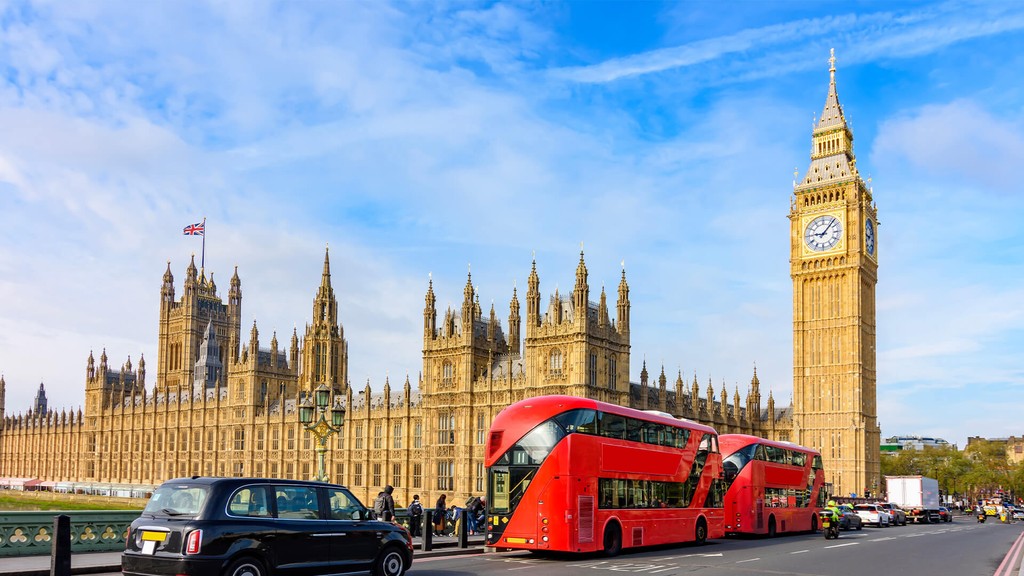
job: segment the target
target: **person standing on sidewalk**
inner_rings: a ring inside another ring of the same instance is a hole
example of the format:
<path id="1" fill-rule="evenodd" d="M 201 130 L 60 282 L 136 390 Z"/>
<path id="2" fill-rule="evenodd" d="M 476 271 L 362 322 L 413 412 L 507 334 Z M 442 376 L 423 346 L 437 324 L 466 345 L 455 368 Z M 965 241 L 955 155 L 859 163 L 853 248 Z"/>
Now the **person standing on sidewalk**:
<path id="1" fill-rule="evenodd" d="M 422 504 L 420 501 L 418 494 L 413 496 L 413 501 L 409 504 L 410 526 L 410 535 L 413 537 L 420 537 L 422 524 L 423 510 Z"/>
<path id="2" fill-rule="evenodd" d="M 447 511 L 446 494 L 441 494 L 441 495 L 436 502 L 434 512 L 434 532 L 435 536 L 440 536 L 443 534 L 445 527 L 445 516 Z"/>

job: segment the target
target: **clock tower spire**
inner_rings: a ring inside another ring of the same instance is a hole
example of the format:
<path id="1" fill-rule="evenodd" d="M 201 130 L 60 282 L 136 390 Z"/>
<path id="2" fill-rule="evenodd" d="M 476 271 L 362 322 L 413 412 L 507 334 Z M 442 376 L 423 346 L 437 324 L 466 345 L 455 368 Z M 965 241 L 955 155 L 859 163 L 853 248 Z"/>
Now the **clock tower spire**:
<path id="1" fill-rule="evenodd" d="M 837 93 L 834 49 L 829 58 L 830 83 L 824 109 L 813 130 L 810 164 L 804 177 L 795 183 L 789 217 L 791 224 L 791 277 L 793 281 L 794 379 L 793 442 L 820 449 L 835 494 L 875 492 L 880 473 L 879 448 L 880 432 L 877 425 L 875 340 L 875 288 L 877 281 L 877 210 L 870 190 L 858 173 L 852 135 Z"/>

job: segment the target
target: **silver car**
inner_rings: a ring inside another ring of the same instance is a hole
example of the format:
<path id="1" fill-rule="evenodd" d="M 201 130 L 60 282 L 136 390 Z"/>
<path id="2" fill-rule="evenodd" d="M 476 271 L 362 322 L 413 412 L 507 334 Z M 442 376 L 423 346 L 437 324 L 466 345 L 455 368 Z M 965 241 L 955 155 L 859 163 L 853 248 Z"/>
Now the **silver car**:
<path id="1" fill-rule="evenodd" d="M 892 525 L 901 525 L 905 526 L 907 524 L 906 513 L 898 504 L 892 503 L 883 503 L 879 505 L 888 511 L 891 517 Z"/>

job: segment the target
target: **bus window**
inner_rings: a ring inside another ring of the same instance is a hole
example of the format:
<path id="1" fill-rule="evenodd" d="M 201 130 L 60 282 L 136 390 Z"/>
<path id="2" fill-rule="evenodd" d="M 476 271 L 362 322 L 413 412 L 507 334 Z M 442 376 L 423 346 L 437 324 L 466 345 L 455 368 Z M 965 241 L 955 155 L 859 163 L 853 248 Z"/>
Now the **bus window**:
<path id="1" fill-rule="evenodd" d="M 628 485 L 628 480 L 615 480 L 616 489 L 616 493 L 615 497 L 616 507 L 621 508 L 632 508 L 633 506 L 631 497 L 632 495 Z"/>
<path id="2" fill-rule="evenodd" d="M 797 466 L 804 467 L 806 464 L 806 454 L 802 452 L 793 451 L 793 456 L 792 463 Z"/>
<path id="3" fill-rule="evenodd" d="M 714 479 L 705 500 L 704 507 L 709 508 L 724 508 L 724 499 L 727 488 L 726 481 L 721 479 Z"/>
<path id="4" fill-rule="evenodd" d="M 686 447 L 690 434 L 690 430 L 686 429 L 674 429 L 674 447 L 681 449 Z"/>
<path id="5" fill-rule="evenodd" d="M 631 418 L 625 418 L 626 426 L 626 439 L 635 442 L 642 442 L 641 431 L 642 422 Z"/>
<path id="6" fill-rule="evenodd" d="M 552 449 L 565 435 L 563 429 L 551 421 L 546 421 L 535 428 L 518 442 L 514 450 L 512 464 L 539 464 L 545 459 Z"/>
<path id="7" fill-rule="evenodd" d="M 758 445 L 755 454 L 755 460 L 768 461 L 766 454 L 764 445 Z"/>
<path id="8" fill-rule="evenodd" d="M 817 470 L 823 470 L 822 460 L 820 455 L 815 455 L 812 462 L 812 469 Z"/>
<path id="9" fill-rule="evenodd" d="M 752 444 L 738 450 L 724 459 L 722 465 L 725 476 L 726 486 L 728 487 L 749 462 L 753 459 L 758 445 Z"/>
<path id="10" fill-rule="evenodd" d="M 717 443 L 714 435 L 709 433 L 705 433 L 700 442 L 698 449 L 698 454 L 712 452 L 717 452 Z"/>
<path id="11" fill-rule="evenodd" d="M 510 469 L 510 480 L 509 485 L 510 487 L 508 500 L 509 504 L 509 511 L 515 510 L 525 493 L 538 468 L 520 468 L 514 467 Z"/>
<path id="12" fill-rule="evenodd" d="M 648 444 L 658 445 L 662 444 L 661 440 L 662 436 L 663 426 L 656 423 L 645 422 L 641 423 L 642 441 Z"/>
<path id="13" fill-rule="evenodd" d="M 507 513 L 509 506 L 509 488 L 508 484 L 509 478 L 509 472 L 505 470 L 492 469 L 490 474 L 491 486 L 489 503 L 489 507 L 492 512 Z"/>
<path id="14" fill-rule="evenodd" d="M 626 426 L 624 417 L 609 413 L 601 412 L 598 414 L 599 422 L 599 434 L 606 437 L 624 439 Z"/>
<path id="15" fill-rule="evenodd" d="M 566 433 L 574 433 L 597 434 L 597 414 L 595 410 L 585 409 L 576 409 L 564 413 L 555 417 L 555 421 L 564 429 Z"/>

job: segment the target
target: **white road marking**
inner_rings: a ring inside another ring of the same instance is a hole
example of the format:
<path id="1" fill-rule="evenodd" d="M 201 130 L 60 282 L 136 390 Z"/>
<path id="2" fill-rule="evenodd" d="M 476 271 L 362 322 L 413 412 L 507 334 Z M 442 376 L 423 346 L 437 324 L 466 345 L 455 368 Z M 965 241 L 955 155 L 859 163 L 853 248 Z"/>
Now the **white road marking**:
<path id="1" fill-rule="evenodd" d="M 857 542 L 849 542 L 851 543 L 839 544 L 825 547 L 826 549 L 842 547 L 856 545 L 860 544 Z"/>
<path id="2" fill-rule="evenodd" d="M 870 542 L 878 542 L 883 541 L 894 540 L 897 538 L 895 537 L 881 537 L 883 538 L 879 538 L 870 540 Z"/>
<path id="3" fill-rule="evenodd" d="M 738 561 L 735 563 L 744 563 L 748 562 L 757 561 L 761 559 L 759 556 L 758 558 L 754 558 L 745 560 Z"/>
<path id="4" fill-rule="evenodd" d="M 792 555 L 806 553 L 810 551 L 808 550 L 799 550 L 801 551 L 796 551 L 789 553 Z"/>

